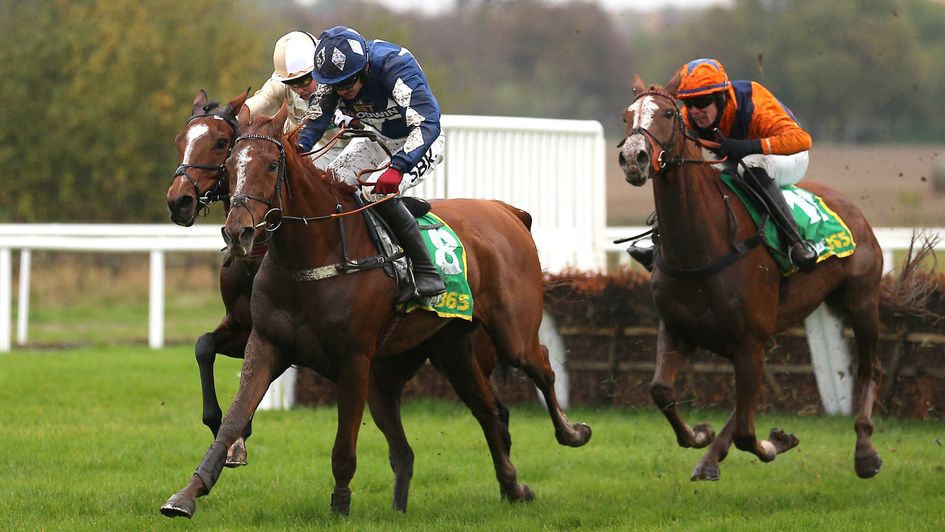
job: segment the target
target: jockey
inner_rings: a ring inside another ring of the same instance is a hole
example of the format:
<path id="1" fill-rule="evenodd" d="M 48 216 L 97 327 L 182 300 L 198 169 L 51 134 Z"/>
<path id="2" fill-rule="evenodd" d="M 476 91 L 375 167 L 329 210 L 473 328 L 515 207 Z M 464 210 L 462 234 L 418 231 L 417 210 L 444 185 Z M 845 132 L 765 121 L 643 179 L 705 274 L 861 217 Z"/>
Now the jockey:
<path id="1" fill-rule="evenodd" d="M 804 177 L 808 164 L 808 151 L 812 145 L 811 137 L 798 123 L 791 112 L 762 85 L 753 81 L 730 81 L 721 63 L 714 59 L 696 59 L 682 66 L 679 72 L 680 80 L 676 95 L 684 105 L 682 116 L 686 126 L 702 139 L 719 142 L 718 152 L 723 155 L 752 188 L 764 198 L 785 239 L 789 258 L 801 271 L 811 271 L 816 264 L 817 254 L 812 244 L 803 239 L 782 193 L 780 187 L 797 183 Z M 631 248 L 633 257 L 643 263 L 648 259 L 652 264 L 652 249 Z"/>
<path id="2" fill-rule="evenodd" d="M 238 123 L 245 124 L 257 116 L 271 116 L 276 114 L 284 103 L 288 106 L 288 114 L 284 129 L 285 133 L 291 131 L 301 123 L 308 108 L 308 99 L 313 95 L 318 85 L 311 75 L 314 68 L 314 55 L 317 41 L 310 33 L 299 31 L 292 31 L 279 38 L 276 42 L 273 53 L 273 74 L 254 95 L 246 100 L 238 115 Z M 335 126 L 350 125 L 351 119 L 338 111 L 332 119 Z"/>
<path id="3" fill-rule="evenodd" d="M 386 170 L 375 172 L 366 179 L 374 183 L 373 192 L 364 195 L 371 202 L 383 195 L 394 194 L 398 196 L 377 204 L 375 209 L 387 222 L 411 260 L 418 293 L 421 297 L 431 297 L 445 292 L 445 286 L 428 255 L 416 221 L 401 200 L 399 194 L 421 182 L 426 173 L 442 160 L 445 138 L 441 131 L 439 105 L 418 62 L 408 49 L 380 40 L 367 41 L 353 29 L 340 26 L 322 32 L 315 50 L 315 66 L 312 75 L 319 85 L 311 99 L 298 141 L 298 150 L 303 153 L 310 150 L 330 125 L 332 114 L 339 109 L 380 131 L 380 141 L 393 153 Z M 378 168 L 388 162 L 388 156 L 377 143 L 366 138 L 354 138 L 328 168 L 339 180 L 357 186 L 357 174 L 361 169 Z"/>

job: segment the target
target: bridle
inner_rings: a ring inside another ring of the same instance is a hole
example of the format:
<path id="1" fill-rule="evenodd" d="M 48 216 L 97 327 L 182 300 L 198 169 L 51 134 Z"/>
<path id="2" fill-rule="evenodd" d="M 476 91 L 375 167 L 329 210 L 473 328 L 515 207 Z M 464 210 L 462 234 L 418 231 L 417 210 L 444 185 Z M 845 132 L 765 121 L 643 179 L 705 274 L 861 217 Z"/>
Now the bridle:
<path id="1" fill-rule="evenodd" d="M 618 147 L 635 134 L 643 135 L 647 140 L 651 153 L 655 151 L 654 146 L 660 149 L 657 157 L 651 157 L 651 164 L 658 177 L 668 169 L 680 167 L 685 164 L 718 164 L 727 161 L 727 156 L 719 160 L 697 159 L 689 159 L 676 152 L 676 144 L 679 138 L 687 139 L 705 148 L 719 148 L 719 143 L 704 140 L 686 131 L 676 99 L 670 93 L 657 89 L 651 89 L 641 93 L 634 98 L 634 102 L 645 96 L 654 95 L 669 100 L 673 107 L 673 119 L 672 132 L 668 140 L 664 143 L 645 127 L 634 127 Z M 671 277 L 688 280 L 698 280 L 718 273 L 746 255 L 753 249 L 762 243 L 764 222 L 758 224 L 759 232 L 742 241 L 736 241 L 738 230 L 738 221 L 732 208 L 730 196 L 723 190 L 720 180 L 715 182 L 728 215 L 729 231 L 732 241 L 728 251 L 706 266 L 692 269 L 675 267 L 664 260 L 658 244 L 654 254 L 654 266 Z M 654 232 L 651 230 L 646 233 L 623 241 L 632 240 Z"/>
<path id="2" fill-rule="evenodd" d="M 179 176 L 185 177 L 192 186 L 199 203 L 201 212 L 205 215 L 208 211 L 210 203 L 226 199 L 230 196 L 225 192 L 226 174 L 225 157 L 224 162 L 218 165 L 183 163 L 179 165 L 173 177 L 174 180 Z M 219 178 L 213 188 L 202 194 L 196 179 L 188 173 L 188 169 L 216 170 Z M 235 118 L 225 113 L 217 111 L 199 115 L 194 115 L 189 118 L 186 125 L 189 126 L 195 119 L 210 117 L 216 117 L 224 120 L 232 129 L 231 139 L 237 136 L 239 131 L 239 126 Z M 236 142 L 231 141 L 228 153 Z"/>
<path id="3" fill-rule="evenodd" d="M 635 97 L 633 102 L 650 95 L 661 97 L 669 101 L 673 106 L 671 134 L 666 142 L 661 141 L 647 128 L 640 126 L 631 129 L 629 133 L 616 147 L 620 148 L 632 136 L 638 134 L 644 136 L 650 147 L 651 153 L 659 153 L 656 157 L 650 157 L 651 166 L 658 176 L 669 168 L 679 167 L 685 164 L 716 164 L 724 162 L 727 158 L 715 160 L 683 158 L 680 154 L 676 154 L 677 132 L 679 133 L 679 137 L 693 141 L 703 147 L 712 148 L 719 146 L 715 143 L 703 140 L 694 135 L 687 132 L 682 119 L 680 110 L 675 97 L 669 93 L 659 89 L 653 88 L 642 92 Z"/>

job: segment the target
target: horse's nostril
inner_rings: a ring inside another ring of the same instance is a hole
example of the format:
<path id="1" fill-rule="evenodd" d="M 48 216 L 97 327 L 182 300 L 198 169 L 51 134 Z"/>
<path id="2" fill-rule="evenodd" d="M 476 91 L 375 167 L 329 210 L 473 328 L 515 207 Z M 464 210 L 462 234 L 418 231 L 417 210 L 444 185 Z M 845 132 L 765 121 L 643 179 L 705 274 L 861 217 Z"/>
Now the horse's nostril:
<path id="1" fill-rule="evenodd" d="M 637 163 L 642 166 L 648 164 L 650 159 L 649 156 L 646 151 L 640 151 L 637 156 Z"/>
<path id="2" fill-rule="evenodd" d="M 181 209 L 188 209 L 193 205 L 194 201 L 193 197 L 188 195 L 184 195 L 178 199 L 178 207 Z"/>
<path id="3" fill-rule="evenodd" d="M 245 227 L 240 233 L 239 237 L 241 243 L 247 244 L 252 242 L 255 233 L 255 229 L 251 227 Z"/>

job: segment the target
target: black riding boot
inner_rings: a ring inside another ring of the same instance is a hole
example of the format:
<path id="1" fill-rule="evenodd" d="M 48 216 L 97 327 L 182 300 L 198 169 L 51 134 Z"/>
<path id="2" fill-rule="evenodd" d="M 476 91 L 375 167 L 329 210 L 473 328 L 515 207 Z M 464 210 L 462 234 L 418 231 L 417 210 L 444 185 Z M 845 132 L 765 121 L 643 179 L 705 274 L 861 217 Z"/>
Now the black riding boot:
<path id="1" fill-rule="evenodd" d="M 634 244 L 627 248 L 628 254 L 648 271 L 652 271 L 654 259 L 654 252 L 655 246 L 651 246 L 645 247 Z"/>
<path id="2" fill-rule="evenodd" d="M 753 167 L 745 172 L 746 181 L 757 191 L 762 195 L 768 205 L 782 236 L 786 241 L 786 247 L 789 259 L 794 264 L 802 271 L 809 272 L 816 266 L 818 255 L 811 243 L 803 239 L 791 211 L 786 202 L 779 186 L 767 173 L 764 169 Z"/>
<path id="3" fill-rule="evenodd" d="M 379 203 L 375 207 L 375 211 L 382 216 L 399 241 L 412 263 L 412 269 L 419 297 L 431 297 L 444 293 L 446 289 L 445 285 L 438 272 L 430 259 L 417 222 L 399 197 Z"/>

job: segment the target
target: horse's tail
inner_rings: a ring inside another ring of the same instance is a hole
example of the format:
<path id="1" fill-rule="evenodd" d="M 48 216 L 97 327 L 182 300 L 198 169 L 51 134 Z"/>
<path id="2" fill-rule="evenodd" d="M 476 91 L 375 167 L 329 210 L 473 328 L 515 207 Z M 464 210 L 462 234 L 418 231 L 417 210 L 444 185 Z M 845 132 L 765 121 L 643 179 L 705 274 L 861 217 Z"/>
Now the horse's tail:
<path id="1" fill-rule="evenodd" d="M 496 203 L 500 204 L 504 208 L 510 212 L 524 224 L 526 228 L 530 231 L 532 224 L 532 217 L 528 212 L 513 206 L 509 204 L 502 201 L 496 200 Z"/>

